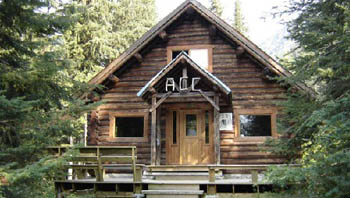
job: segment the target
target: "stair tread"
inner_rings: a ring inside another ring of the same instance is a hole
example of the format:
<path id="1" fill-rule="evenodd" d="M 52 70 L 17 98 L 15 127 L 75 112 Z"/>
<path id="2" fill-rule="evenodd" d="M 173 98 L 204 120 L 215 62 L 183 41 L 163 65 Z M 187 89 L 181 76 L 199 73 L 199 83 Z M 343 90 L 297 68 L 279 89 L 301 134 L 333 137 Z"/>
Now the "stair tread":
<path id="1" fill-rule="evenodd" d="M 154 172 L 152 173 L 145 173 L 144 175 L 161 176 L 208 176 L 208 173 L 206 172 Z"/>
<path id="2" fill-rule="evenodd" d="M 204 193 L 204 191 L 202 190 L 142 190 L 142 194 L 156 194 L 161 195 L 159 194 L 165 195 L 170 195 L 168 194 L 176 195 L 174 194 L 181 195 L 200 195 Z"/>

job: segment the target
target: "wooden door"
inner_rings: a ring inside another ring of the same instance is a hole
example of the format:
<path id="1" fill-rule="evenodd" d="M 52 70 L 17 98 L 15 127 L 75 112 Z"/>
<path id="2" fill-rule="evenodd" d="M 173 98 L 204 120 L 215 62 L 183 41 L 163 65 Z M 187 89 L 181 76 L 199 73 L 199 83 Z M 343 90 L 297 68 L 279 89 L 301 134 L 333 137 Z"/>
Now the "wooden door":
<path id="1" fill-rule="evenodd" d="M 167 164 L 195 165 L 204 164 L 209 164 L 214 163 L 213 128 L 213 120 L 212 111 L 208 110 L 171 110 L 167 112 L 166 129 L 166 150 Z"/>
<path id="2" fill-rule="evenodd" d="M 181 111 L 180 116 L 180 146 L 180 163 L 182 164 L 189 165 L 193 165 L 200 164 L 201 160 L 200 158 L 201 156 L 201 150 L 202 152 L 201 146 L 202 142 L 201 141 L 202 121 L 202 117 L 200 111 L 196 111 L 192 110 L 193 111 Z"/>

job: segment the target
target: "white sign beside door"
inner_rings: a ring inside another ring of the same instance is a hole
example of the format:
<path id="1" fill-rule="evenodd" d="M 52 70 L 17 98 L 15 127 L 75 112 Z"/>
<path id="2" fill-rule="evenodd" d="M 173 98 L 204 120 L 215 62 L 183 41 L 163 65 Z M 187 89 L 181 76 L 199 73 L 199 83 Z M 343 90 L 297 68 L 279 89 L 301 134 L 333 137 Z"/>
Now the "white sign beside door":
<path id="1" fill-rule="evenodd" d="M 232 113 L 220 113 L 219 121 L 220 120 L 219 130 L 233 130 L 233 123 L 232 119 L 233 115 Z"/>

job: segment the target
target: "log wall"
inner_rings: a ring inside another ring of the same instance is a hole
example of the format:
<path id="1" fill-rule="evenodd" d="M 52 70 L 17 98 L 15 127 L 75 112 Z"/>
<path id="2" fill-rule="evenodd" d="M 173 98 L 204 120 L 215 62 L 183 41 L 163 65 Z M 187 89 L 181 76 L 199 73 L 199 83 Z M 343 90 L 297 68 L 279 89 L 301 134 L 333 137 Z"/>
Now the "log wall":
<path id="1" fill-rule="evenodd" d="M 181 19 L 176 21 L 166 29 L 168 36 L 168 42 L 163 41 L 159 38 L 154 39 L 147 48 L 140 52 L 144 60 L 140 63 L 131 60 L 126 63 L 128 69 L 114 74 L 121 80 L 117 83 L 110 86 L 101 97 L 107 103 L 102 105 L 96 110 L 96 133 L 98 145 L 137 145 L 138 163 L 150 164 L 150 141 L 145 143 L 135 143 L 129 142 L 119 143 L 109 138 L 109 112 L 147 112 L 151 105 L 135 95 L 159 70 L 167 64 L 167 47 L 171 46 L 188 45 L 213 45 L 213 74 L 231 88 L 233 108 L 267 108 L 276 107 L 277 102 L 285 99 L 284 93 L 287 91 L 275 82 L 268 80 L 264 78 L 263 69 L 257 62 L 245 55 L 238 57 L 236 53 L 236 44 L 231 42 L 219 33 L 214 36 L 210 36 L 209 31 L 209 24 L 200 17 L 195 17 L 194 21 Z M 221 163 L 224 164 L 238 163 L 242 164 L 247 163 L 277 163 L 281 160 L 266 153 L 261 153 L 256 145 L 262 143 L 258 141 L 237 141 L 234 137 L 234 131 L 221 131 Z M 162 111 L 161 121 L 162 139 L 161 146 L 162 144 L 161 164 L 165 164 L 165 111 Z M 91 145 L 94 141 L 89 138 L 89 142 Z M 151 128 L 149 122 L 149 135 Z"/>

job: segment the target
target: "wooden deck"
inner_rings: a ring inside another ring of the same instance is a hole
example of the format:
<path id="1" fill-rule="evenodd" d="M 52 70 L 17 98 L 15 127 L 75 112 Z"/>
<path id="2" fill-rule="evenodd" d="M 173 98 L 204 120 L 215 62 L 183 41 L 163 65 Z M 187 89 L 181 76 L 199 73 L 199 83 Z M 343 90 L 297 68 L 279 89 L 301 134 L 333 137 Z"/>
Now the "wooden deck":
<path id="1" fill-rule="evenodd" d="M 83 179 L 67 180 L 57 180 L 55 183 L 58 198 L 62 198 L 64 194 L 75 192 L 79 194 L 93 194 L 97 197 L 145 197 L 149 198 L 166 197 L 236 197 L 264 197 L 264 194 L 273 192 L 273 186 L 269 183 L 265 182 L 263 172 L 268 167 L 265 165 L 244 165 L 206 166 L 148 166 L 144 169 L 142 179 L 138 181 L 134 180 L 133 174 L 117 173 L 107 173 L 104 178 L 104 181 L 98 181 L 93 177 L 87 177 Z M 224 170 L 235 169 L 240 169 L 245 170 L 252 170 L 253 174 L 226 174 Z M 209 171 L 214 169 L 214 172 Z"/>

